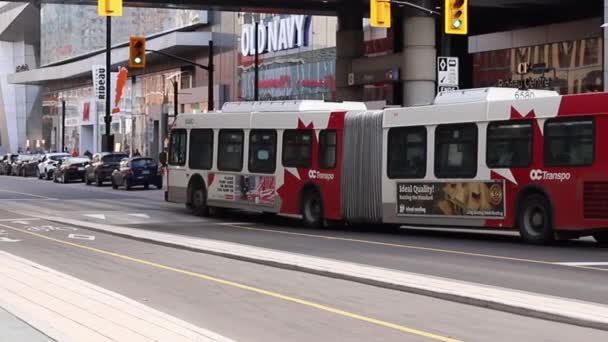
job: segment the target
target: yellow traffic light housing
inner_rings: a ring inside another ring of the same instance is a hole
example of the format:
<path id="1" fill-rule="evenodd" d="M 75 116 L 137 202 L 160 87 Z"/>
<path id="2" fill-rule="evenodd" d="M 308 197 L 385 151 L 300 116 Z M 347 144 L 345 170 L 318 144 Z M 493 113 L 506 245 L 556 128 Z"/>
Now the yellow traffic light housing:
<path id="1" fill-rule="evenodd" d="M 390 0 L 370 0 L 370 15 L 371 23 L 370 23 L 372 27 L 383 27 L 387 28 L 391 27 L 391 4 Z"/>
<path id="2" fill-rule="evenodd" d="M 129 42 L 129 50 L 130 54 L 129 57 L 129 62 L 128 64 L 129 68 L 145 68 L 146 62 L 146 46 L 145 48 L 146 42 L 145 37 L 130 37 Z"/>
<path id="3" fill-rule="evenodd" d="M 445 0 L 444 12 L 445 22 L 445 34 L 451 34 L 464 35 L 468 34 L 468 0 Z"/>
<path id="4" fill-rule="evenodd" d="M 123 0 L 98 0 L 98 16 L 123 16 Z"/>

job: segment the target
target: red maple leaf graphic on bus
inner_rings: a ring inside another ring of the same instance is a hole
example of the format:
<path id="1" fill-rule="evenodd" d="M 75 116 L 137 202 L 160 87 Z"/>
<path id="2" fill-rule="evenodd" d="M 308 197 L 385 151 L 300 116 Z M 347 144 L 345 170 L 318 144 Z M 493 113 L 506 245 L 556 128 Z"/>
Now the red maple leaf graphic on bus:
<path id="1" fill-rule="evenodd" d="M 304 185 L 311 180 L 309 176 L 309 169 L 301 168 L 286 168 L 284 171 L 284 183 L 276 190 L 282 201 L 281 208 L 281 213 L 299 214 L 300 210 L 299 205 L 299 194 Z M 318 142 L 316 134 L 312 134 L 312 149 L 313 153 L 312 160 L 312 167 L 314 168 L 316 164 L 316 153 L 318 146 Z M 312 121 L 307 125 L 298 118 L 298 130 L 314 130 L 314 125 Z M 293 175 L 292 171 L 296 171 L 297 175 Z"/>

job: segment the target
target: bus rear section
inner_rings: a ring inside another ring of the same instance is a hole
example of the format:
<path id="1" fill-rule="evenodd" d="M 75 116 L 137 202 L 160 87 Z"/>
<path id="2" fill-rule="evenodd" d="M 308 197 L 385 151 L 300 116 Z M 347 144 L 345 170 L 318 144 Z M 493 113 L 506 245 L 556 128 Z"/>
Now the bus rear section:
<path id="1" fill-rule="evenodd" d="M 386 110 L 384 115 L 383 186 L 383 222 L 418 226 L 465 227 L 518 230 L 525 241 L 538 244 L 550 243 L 556 239 L 566 239 L 592 235 L 600 242 L 607 242 L 608 213 L 608 148 L 600 132 L 608 130 L 608 93 L 562 96 L 550 91 L 486 88 L 439 94 L 433 105 L 427 106 Z"/>

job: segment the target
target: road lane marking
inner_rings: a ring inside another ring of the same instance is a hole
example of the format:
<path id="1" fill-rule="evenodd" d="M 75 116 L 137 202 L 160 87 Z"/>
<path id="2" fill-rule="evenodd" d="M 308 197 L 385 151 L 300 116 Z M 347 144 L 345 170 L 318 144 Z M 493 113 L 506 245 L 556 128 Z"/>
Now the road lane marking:
<path id="1" fill-rule="evenodd" d="M 129 261 L 168 271 L 182 274 L 220 284 L 267 296 L 326 312 L 353 319 L 392 329 L 406 333 L 423 337 L 433 340 L 447 342 L 461 342 L 460 340 L 435 334 L 382 320 L 332 307 L 317 303 L 307 300 L 294 297 L 248 285 L 203 274 L 157 263 L 113 252 L 50 237 L 40 234 L 31 232 L 18 228 L 0 224 L 4 228 L 30 235 L 65 245 L 70 246 Z"/>
<path id="2" fill-rule="evenodd" d="M 608 262 L 563 262 L 559 263 L 557 263 L 555 264 L 566 266 L 608 266 Z"/>
<path id="3" fill-rule="evenodd" d="M 39 218 L 15 218 L 11 219 L 0 219 L 0 222 L 8 222 L 20 224 L 25 225 L 29 224 L 28 220 L 29 221 L 36 221 L 41 219 Z"/>
<path id="4" fill-rule="evenodd" d="M 0 237 L 0 242 L 8 242 L 10 243 L 19 242 L 22 240 L 7 238 L 9 237 Z"/>
<path id="5" fill-rule="evenodd" d="M 84 216 L 93 218 L 102 220 L 106 220 L 106 216 L 103 214 L 84 214 L 86 215 L 82 215 Z"/>
<path id="6" fill-rule="evenodd" d="M 409 245 L 392 243 L 369 240 L 348 238 L 325 235 L 302 233 L 291 232 L 279 230 L 258 228 L 238 225 L 224 225 L 228 227 L 246 230 L 257 231 L 279 234 L 298 236 L 321 239 L 341 241 L 366 244 L 397 248 L 417 250 L 467 256 L 479 257 L 483 258 L 530 263 L 555 266 L 565 266 L 555 262 L 531 259 L 510 257 L 469 252 L 454 250 Z M 608 269 L 599 268 L 590 266 L 580 265 L 582 266 L 568 266 L 573 267 L 604 272 L 608 272 Z"/>
<path id="7" fill-rule="evenodd" d="M 139 214 L 135 213 L 137 214 L 129 214 L 127 215 L 140 218 L 149 219 L 150 219 L 150 216 L 146 214 Z"/>
<path id="8" fill-rule="evenodd" d="M 19 192 L 15 191 L 4 190 L 0 190 L 0 192 L 5 192 L 9 193 L 22 195 L 27 196 L 34 197 L 47 200 L 50 200 L 54 198 L 51 198 L 46 196 L 42 196 L 28 193 Z"/>
<path id="9" fill-rule="evenodd" d="M 84 240 L 93 241 L 95 240 L 95 236 L 86 235 L 78 234 L 70 234 L 69 233 L 68 238 L 80 240 Z"/>

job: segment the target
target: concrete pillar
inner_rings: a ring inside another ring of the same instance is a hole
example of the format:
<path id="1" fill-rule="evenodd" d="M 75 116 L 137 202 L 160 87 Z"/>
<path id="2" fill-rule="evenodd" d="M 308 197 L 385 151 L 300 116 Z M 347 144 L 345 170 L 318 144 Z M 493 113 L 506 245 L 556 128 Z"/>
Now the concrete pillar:
<path id="1" fill-rule="evenodd" d="M 352 71 L 352 61 L 357 58 L 362 57 L 364 53 L 363 12 L 362 9 L 349 1 L 345 1 L 339 6 L 338 15 L 338 29 L 336 35 L 336 96 L 338 101 L 363 101 L 363 86 L 348 86 L 348 76 Z"/>
<path id="2" fill-rule="evenodd" d="M 403 38 L 403 47 L 401 69 L 401 77 L 403 84 L 403 105 L 408 106 L 426 104 L 432 103 L 436 93 L 436 60 L 437 56 L 436 47 L 436 19 L 418 10 L 410 8 L 405 8 L 402 22 Z M 424 0 L 421 5 L 427 8 L 434 8 L 434 2 L 430 0 Z"/>

